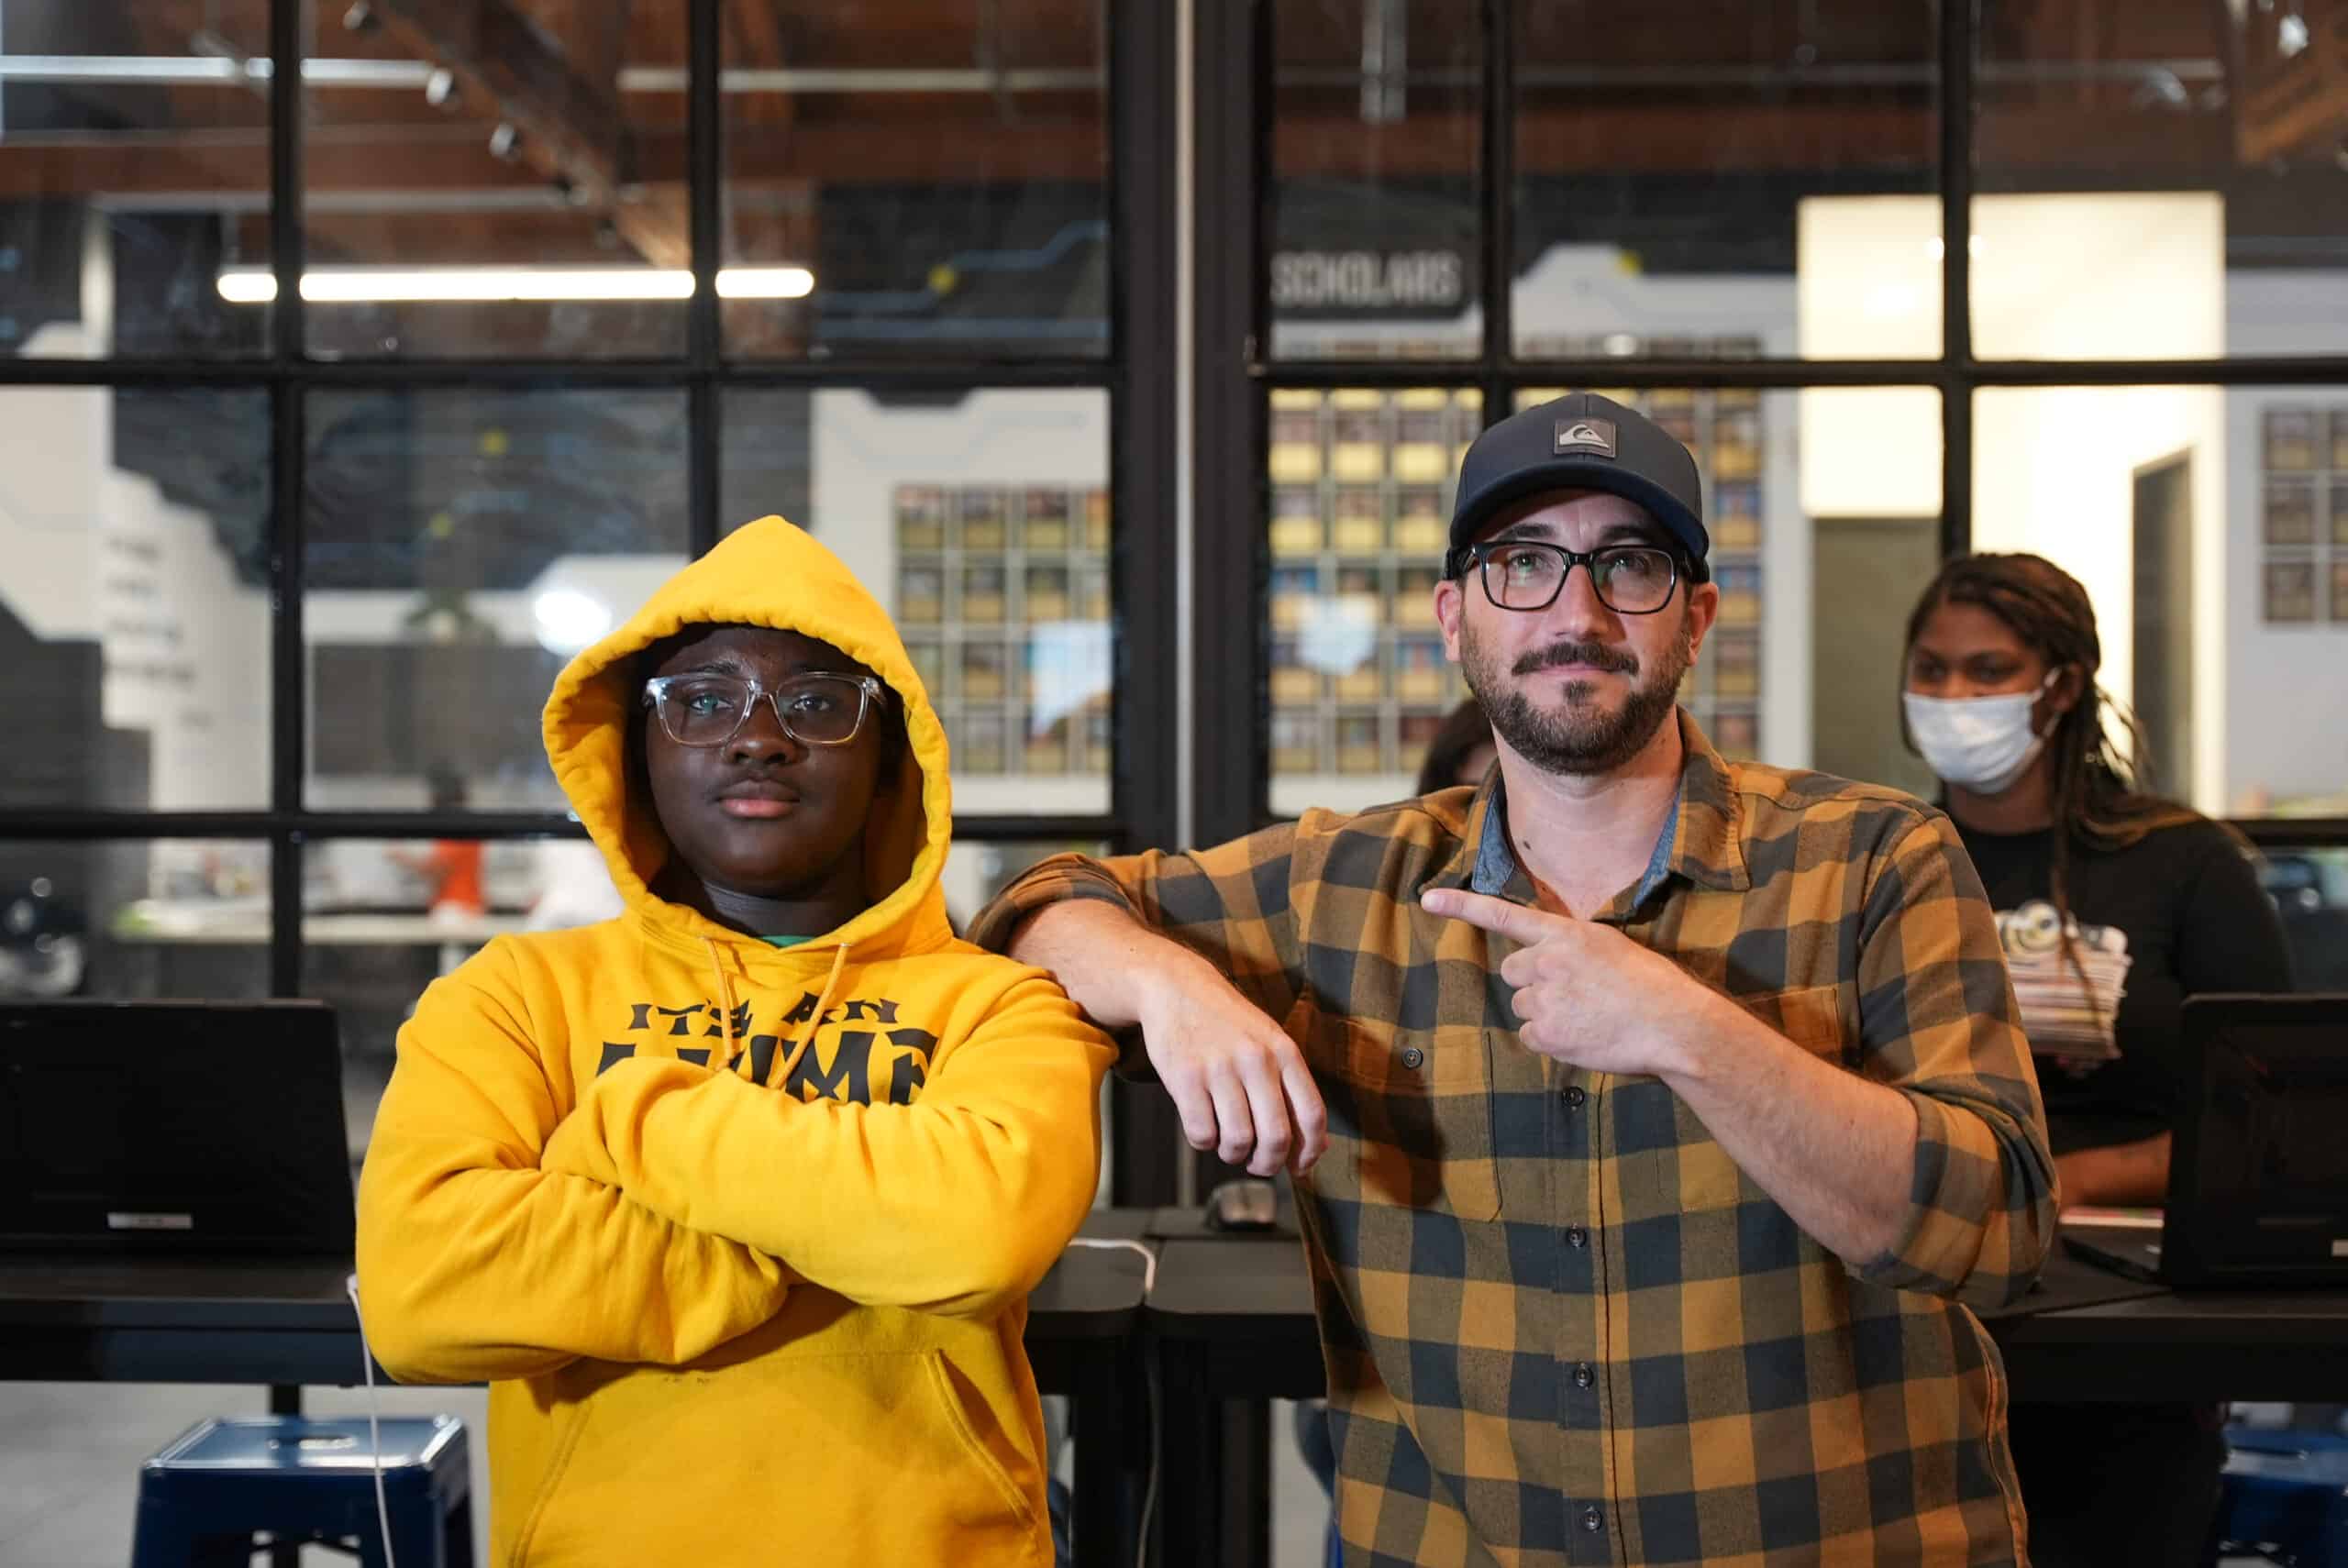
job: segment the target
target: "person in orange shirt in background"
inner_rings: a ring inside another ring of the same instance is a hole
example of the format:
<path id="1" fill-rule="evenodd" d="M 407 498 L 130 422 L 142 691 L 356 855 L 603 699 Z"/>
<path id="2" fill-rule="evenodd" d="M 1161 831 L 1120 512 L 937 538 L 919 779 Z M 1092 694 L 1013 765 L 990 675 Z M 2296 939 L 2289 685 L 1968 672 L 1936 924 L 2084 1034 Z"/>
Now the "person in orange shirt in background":
<path id="1" fill-rule="evenodd" d="M 477 839 L 440 839 L 422 855 L 394 849 L 390 856 L 397 865 L 426 880 L 431 889 L 426 904 L 430 914 L 443 918 L 481 916 L 486 909 L 483 883 L 484 845 Z M 436 812 L 460 810 L 467 804 L 467 793 L 461 776 L 445 765 L 433 768 L 428 775 L 429 804 Z"/>

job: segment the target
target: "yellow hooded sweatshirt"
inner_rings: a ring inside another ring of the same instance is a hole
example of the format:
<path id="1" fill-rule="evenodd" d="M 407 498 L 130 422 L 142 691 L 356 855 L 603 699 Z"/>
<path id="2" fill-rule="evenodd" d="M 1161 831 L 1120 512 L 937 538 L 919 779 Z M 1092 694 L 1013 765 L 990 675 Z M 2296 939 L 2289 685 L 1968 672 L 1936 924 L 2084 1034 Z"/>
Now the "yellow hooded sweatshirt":
<path id="1" fill-rule="evenodd" d="M 404 1030 L 360 1180 L 358 1254 L 364 1325 L 382 1364 L 404 1382 L 490 1381 L 493 1557 L 502 1565 L 1050 1564 L 1040 1406 L 1022 1342 L 1026 1297 L 1078 1228 L 1096 1187 L 1098 1087 L 1113 1050 L 1045 976 L 954 938 L 938 884 L 951 819 L 943 729 L 886 614 L 832 553 L 780 517 L 748 525 L 666 584 L 627 624 L 571 661 L 543 717 L 552 767 L 625 896 L 625 915 L 587 928 L 499 939 L 426 990 Z M 909 752 L 866 827 L 870 908 L 805 944 L 781 950 L 655 896 L 648 886 L 671 853 L 647 801 L 630 798 L 626 733 L 641 701 L 640 650 L 698 622 L 771 625 L 830 642 L 876 672 L 902 699 Z"/>

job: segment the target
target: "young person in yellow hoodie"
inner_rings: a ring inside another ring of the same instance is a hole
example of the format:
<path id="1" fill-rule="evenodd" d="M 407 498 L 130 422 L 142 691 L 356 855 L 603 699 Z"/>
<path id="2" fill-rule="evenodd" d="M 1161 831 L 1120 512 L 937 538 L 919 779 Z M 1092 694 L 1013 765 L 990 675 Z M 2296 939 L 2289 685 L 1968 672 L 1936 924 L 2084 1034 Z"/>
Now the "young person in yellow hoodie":
<path id="1" fill-rule="evenodd" d="M 748 525 L 666 584 L 627 624 L 574 659 L 558 680 L 543 722 L 554 772 L 608 863 L 627 912 L 587 928 L 501 938 L 426 992 L 403 1032 L 360 1186 L 359 1297 L 374 1353 L 403 1381 L 489 1381 L 492 1533 L 498 1564 L 1050 1564 L 1042 1416 L 1022 1343 L 1026 1297 L 1078 1228 L 1096 1186 L 1098 1086 L 1113 1051 L 1046 977 L 954 938 L 937 882 L 951 832 L 947 747 L 940 723 L 886 614 L 829 550 L 778 517 Z"/>

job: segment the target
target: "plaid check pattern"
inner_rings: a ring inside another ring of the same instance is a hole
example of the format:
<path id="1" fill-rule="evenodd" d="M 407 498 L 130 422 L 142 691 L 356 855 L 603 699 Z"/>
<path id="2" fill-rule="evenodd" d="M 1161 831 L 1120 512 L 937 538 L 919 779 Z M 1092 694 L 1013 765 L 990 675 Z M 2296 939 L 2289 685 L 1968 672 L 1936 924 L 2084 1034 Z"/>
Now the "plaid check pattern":
<path id="1" fill-rule="evenodd" d="M 1683 712 L 1688 754 L 1667 877 L 1600 914 L 1805 1047 L 1911 1098 L 1921 1134 L 1905 1233 L 1885 1256 L 1844 1261 L 1814 1242 L 1731 1160 L 1661 1081 L 1567 1069 L 1521 1046 L 1500 967 L 1512 944 L 1419 908 L 1423 888 L 1470 885 L 1493 800 L 1463 789 L 1345 817 L 1320 812 L 1203 852 L 1041 862 L 982 913 L 973 938 L 1000 948 L 1024 912 L 1063 897 L 1111 900 L 1213 960 L 1298 1042 L 1329 1105 L 1332 1148 L 1300 1187 L 1300 1213 L 1327 1364 L 1339 1473 L 1338 1518 L 1349 1564 L 1763 1565 L 2025 1563 L 2023 1516 L 2005 1438 L 2006 1389 L 1999 1354 L 1969 1307 L 2011 1302 L 2029 1287 L 2054 1233 L 2054 1183 L 2043 1115 L 1987 900 L 1949 823 L 1911 797 L 1821 776 L 1722 761 Z M 1504 896 L 1533 903 L 1531 881 L 1516 867 Z"/>

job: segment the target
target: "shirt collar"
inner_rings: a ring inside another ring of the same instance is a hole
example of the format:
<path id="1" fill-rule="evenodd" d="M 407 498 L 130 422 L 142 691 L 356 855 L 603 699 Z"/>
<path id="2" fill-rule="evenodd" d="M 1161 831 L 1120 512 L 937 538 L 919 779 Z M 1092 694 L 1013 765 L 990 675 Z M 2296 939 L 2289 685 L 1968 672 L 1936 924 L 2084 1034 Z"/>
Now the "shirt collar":
<path id="1" fill-rule="evenodd" d="M 1739 831 L 1741 824 L 1732 766 L 1720 757 L 1691 716 L 1678 711 L 1685 757 L 1679 789 L 1630 906 L 1640 907 L 1675 875 L 1700 887 L 1741 892 L 1751 886 Z M 1472 799 L 1456 852 L 1424 886 L 1462 888 L 1528 904 L 1534 900 L 1534 889 L 1509 841 L 1501 772 L 1496 764 Z"/>

